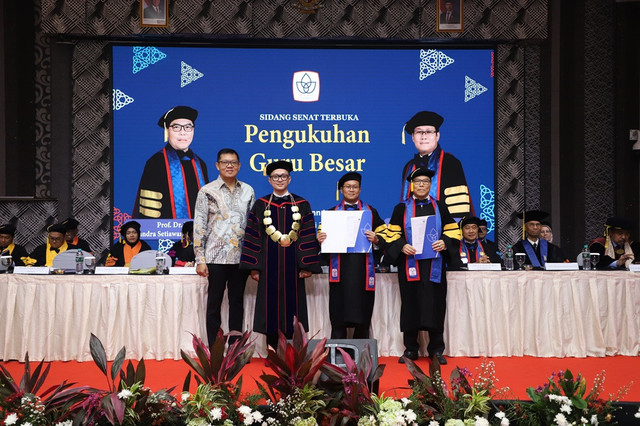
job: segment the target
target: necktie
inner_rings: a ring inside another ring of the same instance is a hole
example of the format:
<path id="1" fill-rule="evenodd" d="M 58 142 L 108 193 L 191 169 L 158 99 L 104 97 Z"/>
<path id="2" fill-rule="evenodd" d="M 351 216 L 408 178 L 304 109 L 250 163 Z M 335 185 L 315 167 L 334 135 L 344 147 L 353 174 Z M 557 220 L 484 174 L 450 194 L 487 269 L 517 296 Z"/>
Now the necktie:
<path id="1" fill-rule="evenodd" d="M 50 251 L 56 251 L 54 252 L 59 253 L 59 249 L 51 248 L 50 247 Z"/>
<path id="2" fill-rule="evenodd" d="M 446 22 L 449 23 L 451 18 L 451 13 L 449 12 L 447 13 Z"/>
<path id="3" fill-rule="evenodd" d="M 345 203 L 345 209 L 348 210 L 357 210 L 357 205 L 353 204 L 349 204 Z"/>

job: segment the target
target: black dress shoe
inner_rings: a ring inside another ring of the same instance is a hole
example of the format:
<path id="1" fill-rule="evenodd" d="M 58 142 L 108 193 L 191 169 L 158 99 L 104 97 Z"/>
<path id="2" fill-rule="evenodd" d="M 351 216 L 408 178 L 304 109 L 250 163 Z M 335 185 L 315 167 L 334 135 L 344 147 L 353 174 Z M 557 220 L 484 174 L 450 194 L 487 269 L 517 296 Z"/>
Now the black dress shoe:
<path id="1" fill-rule="evenodd" d="M 436 353 L 435 356 L 438 361 L 440 365 L 446 365 L 447 363 L 447 359 L 440 353 Z"/>
<path id="2" fill-rule="evenodd" d="M 402 357 L 399 358 L 398 362 L 402 364 L 404 364 L 405 363 L 404 358 L 405 357 L 413 361 L 417 360 L 419 357 L 418 352 L 416 351 L 409 351 L 405 350 Z"/>

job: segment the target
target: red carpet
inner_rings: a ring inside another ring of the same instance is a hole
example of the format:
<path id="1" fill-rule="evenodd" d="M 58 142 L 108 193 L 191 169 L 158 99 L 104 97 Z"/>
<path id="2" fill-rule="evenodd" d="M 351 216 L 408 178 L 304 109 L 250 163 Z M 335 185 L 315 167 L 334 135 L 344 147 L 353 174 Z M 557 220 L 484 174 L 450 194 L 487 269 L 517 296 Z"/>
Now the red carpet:
<path id="1" fill-rule="evenodd" d="M 498 380 L 497 387 L 510 387 L 510 393 L 503 399 L 527 399 L 526 388 L 544 384 L 552 372 L 569 369 L 576 375 L 580 372 L 587 380 L 588 389 L 592 387 L 594 377 L 602 370 L 606 370 L 605 395 L 617 393 L 618 389 L 635 381 L 621 401 L 640 401 L 640 357 L 615 356 L 602 358 L 591 357 L 585 358 L 556 358 L 506 357 L 488 358 L 495 363 L 495 376 Z M 59 384 L 64 380 L 103 389 L 107 388 L 106 380 L 94 362 L 53 362 L 45 386 Z M 145 360 L 147 374 L 145 384 L 154 390 L 175 387 L 175 393 L 179 393 L 189 368 L 183 361 L 166 360 L 162 361 Z M 380 392 L 384 392 L 388 395 L 404 396 L 408 395 L 407 380 L 410 376 L 405 366 L 397 363 L 397 358 L 379 358 L 379 364 L 386 364 L 386 369 L 380 384 Z M 258 377 L 265 368 L 262 359 L 254 359 L 242 371 L 244 392 L 257 392 L 254 378 Z M 447 382 L 451 370 L 456 366 L 465 367 L 474 374 L 482 362 L 482 358 L 461 358 L 449 358 L 449 364 L 442 367 L 443 375 Z M 14 376 L 19 381 L 25 368 L 23 363 L 13 361 L 0 363 Z M 424 371 L 428 371 L 428 360 L 421 358 L 417 363 Z M 32 362 L 31 366 L 32 370 L 38 365 Z"/>

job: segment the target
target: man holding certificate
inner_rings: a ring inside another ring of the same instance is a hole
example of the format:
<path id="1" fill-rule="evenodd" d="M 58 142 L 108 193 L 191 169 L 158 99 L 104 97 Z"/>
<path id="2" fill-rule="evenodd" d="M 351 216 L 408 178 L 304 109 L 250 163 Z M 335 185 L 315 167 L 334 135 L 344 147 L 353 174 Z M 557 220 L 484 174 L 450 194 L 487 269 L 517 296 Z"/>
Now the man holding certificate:
<path id="1" fill-rule="evenodd" d="M 403 336 L 405 351 L 399 362 L 404 364 L 404 357 L 414 360 L 418 358 L 419 345 L 418 336 L 420 329 L 429 331 L 428 354 L 430 358 L 436 357 L 440 364 L 447 364 L 443 354 L 445 347 L 443 336 L 447 289 L 446 282 L 446 267 L 449 257 L 446 249 L 451 243 L 450 239 L 459 234 L 458 226 L 445 206 L 429 195 L 433 171 L 425 168 L 417 168 L 406 179 L 412 183 L 413 194 L 395 207 L 387 230 L 381 241 L 386 254 L 398 264 L 398 277 L 401 299 L 400 325 Z"/>
<path id="2" fill-rule="evenodd" d="M 322 253 L 329 253 L 329 275 L 330 289 L 329 310 L 332 327 L 331 339 L 347 339 L 347 328 L 354 328 L 353 339 L 369 339 L 369 331 L 375 296 L 375 268 L 372 245 L 380 243 L 376 232 L 383 232 L 387 227 L 376 210 L 359 199 L 361 188 L 361 174 L 351 171 L 340 178 L 338 185 L 343 197 L 342 201 L 328 211 L 322 211 L 322 231 L 318 232 L 317 239 L 322 245 Z"/>

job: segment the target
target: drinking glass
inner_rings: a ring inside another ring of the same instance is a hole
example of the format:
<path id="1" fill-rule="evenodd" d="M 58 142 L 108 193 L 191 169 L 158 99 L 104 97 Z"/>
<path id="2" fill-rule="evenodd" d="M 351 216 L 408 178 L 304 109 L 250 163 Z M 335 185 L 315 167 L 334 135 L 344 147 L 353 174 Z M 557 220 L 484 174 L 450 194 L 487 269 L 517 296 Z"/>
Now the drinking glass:
<path id="1" fill-rule="evenodd" d="M 3 267 L 8 268 L 10 265 L 12 261 L 12 256 L 1 256 L 0 259 L 0 263 Z"/>
<path id="2" fill-rule="evenodd" d="M 596 252 L 591 252 L 590 258 L 591 260 L 591 269 L 594 270 L 596 269 L 598 264 L 600 260 L 600 254 Z"/>
<path id="3" fill-rule="evenodd" d="M 155 259 L 156 263 L 156 274 L 163 274 L 164 270 L 165 263 L 165 259 L 163 254 L 159 253 L 156 257 Z"/>
<path id="4" fill-rule="evenodd" d="M 515 254 L 515 260 L 517 268 L 515 269 L 520 270 L 524 269 L 524 263 L 526 258 L 526 254 L 521 252 Z"/>
<path id="5" fill-rule="evenodd" d="M 87 256 L 84 258 L 84 262 L 85 270 L 90 274 L 94 274 L 95 272 L 95 257 L 93 256 Z"/>

